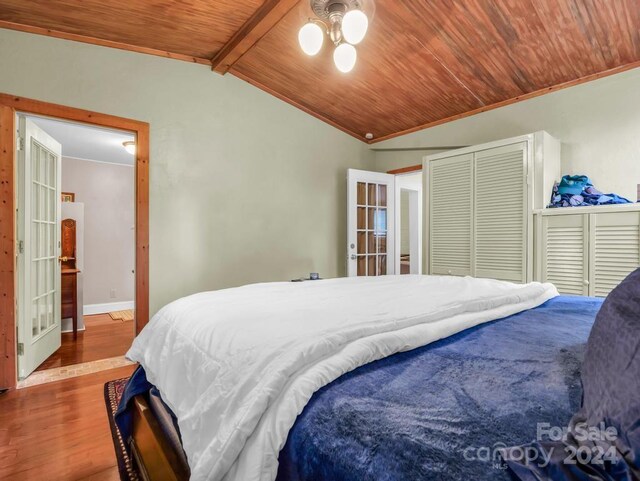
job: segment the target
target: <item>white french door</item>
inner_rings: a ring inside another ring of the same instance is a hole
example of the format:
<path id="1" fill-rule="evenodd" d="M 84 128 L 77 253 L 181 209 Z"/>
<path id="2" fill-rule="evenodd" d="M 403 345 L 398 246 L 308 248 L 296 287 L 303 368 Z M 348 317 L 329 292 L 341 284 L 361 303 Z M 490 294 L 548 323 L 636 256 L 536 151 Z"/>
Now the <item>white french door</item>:
<path id="1" fill-rule="evenodd" d="M 347 201 L 348 233 L 347 259 L 349 276 L 375 276 L 391 274 L 395 273 L 394 213 L 395 195 L 394 190 L 395 176 L 382 173 L 348 169 L 348 197 Z"/>
<path id="2" fill-rule="evenodd" d="M 61 276 L 59 263 L 61 206 L 60 190 L 61 178 L 61 145 L 26 117 L 18 116 L 19 133 L 18 152 L 17 156 L 19 181 L 18 226 L 19 251 L 18 266 L 19 283 L 18 332 L 18 378 L 23 379 L 61 346 L 61 323 L 60 290 Z"/>

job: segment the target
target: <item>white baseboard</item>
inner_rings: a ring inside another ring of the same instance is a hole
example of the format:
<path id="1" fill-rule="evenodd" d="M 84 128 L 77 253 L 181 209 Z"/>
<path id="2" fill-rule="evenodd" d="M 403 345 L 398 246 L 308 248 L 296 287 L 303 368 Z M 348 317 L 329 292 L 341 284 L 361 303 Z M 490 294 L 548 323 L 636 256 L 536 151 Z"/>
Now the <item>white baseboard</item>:
<path id="1" fill-rule="evenodd" d="M 83 308 L 83 315 L 89 315 L 102 314 L 117 311 L 123 310 L 134 309 L 134 301 L 126 301 L 122 302 L 118 302 L 98 304 L 84 305 Z"/>

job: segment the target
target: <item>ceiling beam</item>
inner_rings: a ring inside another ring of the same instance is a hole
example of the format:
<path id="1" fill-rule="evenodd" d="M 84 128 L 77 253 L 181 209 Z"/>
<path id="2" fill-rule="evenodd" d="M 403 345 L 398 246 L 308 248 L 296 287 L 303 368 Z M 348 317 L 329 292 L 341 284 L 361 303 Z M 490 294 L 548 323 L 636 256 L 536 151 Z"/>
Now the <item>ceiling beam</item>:
<path id="1" fill-rule="evenodd" d="M 213 70 L 224 75 L 233 65 L 238 60 L 278 23 L 300 0 L 266 0 L 262 5 L 233 36 L 211 60 Z"/>

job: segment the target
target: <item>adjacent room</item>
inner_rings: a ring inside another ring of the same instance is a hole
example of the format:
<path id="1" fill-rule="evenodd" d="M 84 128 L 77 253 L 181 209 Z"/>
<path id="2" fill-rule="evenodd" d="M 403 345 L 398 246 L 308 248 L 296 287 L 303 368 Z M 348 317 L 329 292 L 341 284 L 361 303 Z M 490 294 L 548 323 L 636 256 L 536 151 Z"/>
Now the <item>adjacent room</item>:
<path id="1" fill-rule="evenodd" d="M 262 0 L 210 1 L 0 0 L 0 339 L 0 480 L 236 481 L 638 481 L 640 473 L 640 1 L 539 0 L 535 2 L 491 0 Z"/>
<path id="2" fill-rule="evenodd" d="M 398 274 L 422 274 L 422 207 L 423 203 L 422 194 L 422 186 L 423 176 L 421 171 L 404 174 L 397 174 L 396 186 L 399 190 L 398 212 L 395 217 L 399 220 L 399 235 L 395 235 L 399 241 L 399 256 L 400 267 L 395 269 Z"/>
<path id="3" fill-rule="evenodd" d="M 48 118 L 17 114 L 20 142 L 17 196 L 20 201 L 18 209 L 18 230 L 24 232 L 23 251 L 30 249 L 19 268 L 18 296 L 22 301 L 24 315 L 18 318 L 18 346 L 22 353 L 18 369 L 19 387 L 25 387 L 58 380 L 80 373 L 89 373 L 129 364 L 124 357 L 134 337 L 134 266 L 135 252 L 134 169 L 135 139 L 132 134 Z M 56 256 L 56 238 L 60 238 L 59 256 Z M 34 143 L 22 145 L 27 138 L 34 139 Z"/>

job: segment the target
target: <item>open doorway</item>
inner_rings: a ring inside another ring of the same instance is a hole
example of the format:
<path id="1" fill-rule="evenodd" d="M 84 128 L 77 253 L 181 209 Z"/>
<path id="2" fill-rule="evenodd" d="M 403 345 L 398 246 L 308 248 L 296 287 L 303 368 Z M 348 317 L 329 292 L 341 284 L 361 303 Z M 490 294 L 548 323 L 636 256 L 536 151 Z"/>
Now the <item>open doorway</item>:
<path id="1" fill-rule="evenodd" d="M 0 359 L 0 393 L 17 388 L 18 360 L 29 348 L 18 341 L 18 314 L 20 288 L 17 270 L 20 257 L 24 249 L 23 240 L 17 228 L 18 198 L 18 158 L 21 149 L 28 145 L 26 139 L 20 137 L 17 112 L 69 121 L 87 125 L 131 132 L 135 137 L 135 310 L 135 329 L 137 335 L 149 321 L 149 148 L 150 144 L 148 123 L 132 119 L 41 101 L 4 93 L 0 93 L 0 199 Z M 61 325 L 59 317 L 54 324 Z M 59 250 L 55 256 L 61 256 Z"/>
<path id="2" fill-rule="evenodd" d="M 19 143 L 17 157 L 17 185 L 18 211 L 16 228 L 20 242 L 18 261 L 18 370 L 19 388 L 127 364 L 123 356 L 131 344 L 135 333 L 135 137 L 133 133 L 17 112 Z"/>
<path id="3" fill-rule="evenodd" d="M 396 255 L 396 272 L 400 274 L 422 274 L 422 204 L 423 180 L 421 171 L 413 171 L 396 175 L 395 191 L 396 199 Z"/>

